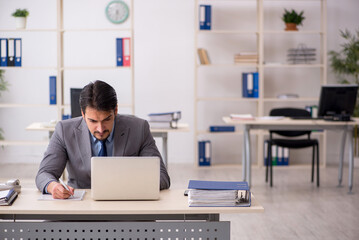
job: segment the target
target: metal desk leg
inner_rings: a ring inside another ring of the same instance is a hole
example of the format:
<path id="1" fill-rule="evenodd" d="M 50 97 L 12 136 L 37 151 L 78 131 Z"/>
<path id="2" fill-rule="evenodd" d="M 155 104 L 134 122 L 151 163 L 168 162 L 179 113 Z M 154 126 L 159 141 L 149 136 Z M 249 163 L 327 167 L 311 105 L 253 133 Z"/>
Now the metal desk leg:
<path id="1" fill-rule="evenodd" d="M 168 167 L 168 146 L 167 142 L 168 138 L 168 134 L 166 133 L 165 132 L 162 136 L 162 148 L 164 159 L 165 165 L 167 169 Z"/>
<path id="2" fill-rule="evenodd" d="M 244 131 L 243 137 L 242 152 L 242 177 L 243 181 L 246 181 L 246 164 L 247 160 L 246 155 L 246 135 Z M 245 127 L 244 128 L 245 130 Z"/>
<path id="3" fill-rule="evenodd" d="M 245 128 L 245 132 L 244 133 L 246 141 L 246 163 L 247 179 L 249 187 L 251 187 L 251 153 L 250 148 L 251 150 L 250 141 L 249 127 L 246 124 Z"/>
<path id="4" fill-rule="evenodd" d="M 342 182 L 343 170 L 344 155 L 345 145 L 347 129 L 344 129 L 342 135 L 341 146 L 340 151 L 339 162 L 338 179 L 338 187 L 340 187 Z"/>
<path id="5" fill-rule="evenodd" d="M 349 186 L 349 193 L 353 192 L 352 191 L 353 181 L 353 173 L 354 163 L 353 140 L 353 128 L 348 126 L 348 130 L 349 142 L 349 182 L 348 180 Z"/>
<path id="6" fill-rule="evenodd" d="M 162 150 L 164 163 L 167 169 L 168 167 L 168 142 L 167 144 L 168 137 L 168 133 L 166 132 L 153 132 L 152 135 L 154 138 L 158 137 L 162 138 Z"/>

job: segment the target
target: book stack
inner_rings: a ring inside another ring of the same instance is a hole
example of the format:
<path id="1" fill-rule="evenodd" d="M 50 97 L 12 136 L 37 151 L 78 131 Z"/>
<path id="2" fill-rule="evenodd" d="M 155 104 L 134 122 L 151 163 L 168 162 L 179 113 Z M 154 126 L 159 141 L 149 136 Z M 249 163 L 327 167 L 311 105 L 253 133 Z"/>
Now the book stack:
<path id="1" fill-rule="evenodd" d="M 237 63 L 258 63 L 258 54 L 255 52 L 241 52 L 243 53 L 236 54 L 234 57 L 234 62 Z"/>
<path id="2" fill-rule="evenodd" d="M 203 65 L 209 65 L 210 63 L 209 57 L 207 52 L 208 51 L 202 48 L 198 48 L 197 50 L 199 58 L 200 64 Z"/>
<path id="3" fill-rule="evenodd" d="M 17 192 L 12 188 L 13 189 L 5 190 L 0 191 L 0 206 L 7 206 L 12 205 L 13 201 L 14 202 L 18 195 L 18 192 Z"/>
<path id="4" fill-rule="evenodd" d="M 212 181 L 206 181 L 190 180 L 188 187 L 188 202 L 190 207 L 245 207 L 251 205 L 251 195 L 248 184 L 247 182 L 240 182 Z"/>
<path id="5" fill-rule="evenodd" d="M 148 114 L 149 118 L 149 123 L 151 128 L 162 129 L 174 129 L 178 128 L 178 122 L 181 118 L 181 111 L 174 111 L 174 112 L 154 113 L 152 113 Z"/>
<path id="6" fill-rule="evenodd" d="M 314 48 L 308 48 L 305 44 L 301 44 L 297 47 L 299 48 L 293 48 L 288 50 L 287 59 L 289 63 L 294 64 L 310 64 L 314 61 L 316 60 L 316 49 Z"/>

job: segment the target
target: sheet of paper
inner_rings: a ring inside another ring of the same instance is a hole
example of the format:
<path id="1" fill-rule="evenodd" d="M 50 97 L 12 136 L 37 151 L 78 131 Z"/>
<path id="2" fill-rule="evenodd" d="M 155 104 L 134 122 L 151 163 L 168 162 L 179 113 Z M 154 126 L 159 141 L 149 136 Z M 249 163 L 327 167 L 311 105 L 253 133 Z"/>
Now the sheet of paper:
<path id="1" fill-rule="evenodd" d="M 44 194 L 40 195 L 39 199 L 37 200 L 48 201 L 64 201 L 68 200 L 73 201 L 81 201 L 83 198 L 86 192 L 85 190 L 80 190 L 76 189 L 73 196 L 72 196 L 67 199 L 54 199 L 51 194 Z"/>
<path id="2" fill-rule="evenodd" d="M 0 199 L 5 198 L 8 194 L 10 191 L 11 190 L 2 190 L 4 191 L 0 191 Z"/>

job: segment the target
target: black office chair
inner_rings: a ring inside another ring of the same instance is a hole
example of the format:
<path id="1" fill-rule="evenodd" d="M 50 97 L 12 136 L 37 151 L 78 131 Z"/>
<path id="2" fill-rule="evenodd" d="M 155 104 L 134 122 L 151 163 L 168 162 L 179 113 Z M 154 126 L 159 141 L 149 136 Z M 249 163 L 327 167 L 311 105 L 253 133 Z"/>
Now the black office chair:
<path id="1" fill-rule="evenodd" d="M 298 149 L 302 148 L 313 147 L 312 162 L 312 171 L 311 182 L 315 181 L 314 180 L 314 168 L 315 148 L 317 152 L 317 187 L 319 187 L 319 144 L 317 139 L 310 139 L 311 131 L 270 131 L 270 137 L 268 141 L 268 147 L 267 151 L 268 153 L 268 157 L 266 163 L 266 182 L 268 182 L 268 164 L 270 167 L 270 186 L 272 187 L 273 183 L 273 179 L 272 160 L 272 152 L 271 154 L 272 145 L 276 145 L 282 147 Z M 303 116 L 310 116 L 310 114 L 307 110 L 303 109 L 293 108 L 277 108 L 270 111 L 270 116 L 300 117 Z M 288 139 L 288 138 L 301 136 L 306 135 L 309 137 L 306 139 Z M 286 138 L 274 138 L 273 135 L 275 134 L 286 137 Z"/>

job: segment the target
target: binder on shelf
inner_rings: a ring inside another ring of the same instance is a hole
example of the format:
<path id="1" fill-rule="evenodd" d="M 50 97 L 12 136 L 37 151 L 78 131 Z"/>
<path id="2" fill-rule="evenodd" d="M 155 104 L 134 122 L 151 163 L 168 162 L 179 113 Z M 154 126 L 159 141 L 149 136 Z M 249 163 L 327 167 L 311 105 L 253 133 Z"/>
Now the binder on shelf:
<path id="1" fill-rule="evenodd" d="M 15 42 L 14 38 L 9 38 L 8 41 L 8 53 L 7 66 L 15 66 Z"/>
<path id="2" fill-rule="evenodd" d="M 252 98 L 254 96 L 253 87 L 254 86 L 253 79 L 253 75 L 250 73 L 242 73 L 242 96 L 245 98 Z"/>
<path id="3" fill-rule="evenodd" d="M 272 165 L 275 166 L 284 166 L 289 165 L 289 148 L 277 146 L 278 145 L 272 145 L 272 150 L 271 148 L 272 156 Z M 264 165 L 266 166 L 268 160 L 268 140 L 264 141 Z"/>
<path id="4" fill-rule="evenodd" d="M 22 63 L 22 39 L 20 38 L 16 38 L 14 39 L 15 53 L 15 66 L 17 67 L 21 67 Z"/>
<path id="5" fill-rule="evenodd" d="M 272 161 L 272 165 L 275 166 L 277 165 L 277 155 L 278 157 L 277 152 L 277 146 L 275 145 L 270 146 L 272 147 L 271 149 Z"/>
<path id="6" fill-rule="evenodd" d="M 210 126 L 210 132 L 234 132 L 235 130 L 235 126 L 230 126 L 224 125 L 226 126 Z"/>
<path id="7" fill-rule="evenodd" d="M 279 146 L 277 146 L 277 165 L 283 165 L 283 154 L 284 156 L 283 151 L 283 147 Z"/>
<path id="8" fill-rule="evenodd" d="M 242 97 L 247 98 L 258 98 L 259 96 L 259 77 L 258 72 L 248 73 L 244 72 L 243 74 L 242 72 Z"/>
<path id="9" fill-rule="evenodd" d="M 50 101 L 50 105 L 56 105 L 57 100 L 56 97 L 56 76 L 50 76 L 49 79 L 49 93 Z"/>
<path id="10" fill-rule="evenodd" d="M 206 29 L 205 26 L 206 10 L 206 6 L 204 5 L 200 5 L 199 10 L 199 28 L 200 30 L 204 30 Z"/>
<path id="11" fill-rule="evenodd" d="M 289 148 L 284 148 L 283 151 L 283 165 L 287 165 L 288 167 L 289 163 Z"/>
<path id="12" fill-rule="evenodd" d="M 199 8 L 199 29 L 202 30 L 211 30 L 211 5 L 200 5 Z"/>
<path id="13" fill-rule="evenodd" d="M 211 141 L 207 140 L 203 141 L 198 141 L 198 165 L 201 166 L 210 166 L 211 164 Z"/>
<path id="14" fill-rule="evenodd" d="M 190 180 L 188 187 L 188 201 L 190 207 L 206 207 L 213 206 L 234 207 L 247 207 L 251 206 L 251 195 L 249 187 L 247 182 L 225 181 L 208 181 Z"/>
<path id="15" fill-rule="evenodd" d="M 123 66 L 131 66 L 131 45 L 130 38 L 123 38 Z"/>
<path id="16" fill-rule="evenodd" d="M 116 38 L 116 65 L 119 66 L 123 66 L 123 39 L 121 38 Z"/>
<path id="17" fill-rule="evenodd" d="M 263 151 L 264 155 L 264 166 L 267 166 L 267 162 L 269 161 L 268 156 L 268 140 L 265 140 L 263 145 L 264 147 Z"/>
<path id="18" fill-rule="evenodd" d="M 8 39 L 6 38 L 0 38 L 0 65 L 1 67 L 5 67 L 7 66 L 8 52 Z"/>
<path id="19" fill-rule="evenodd" d="M 259 76 L 258 72 L 254 72 L 253 74 L 252 72 L 253 78 L 253 96 L 254 98 L 258 98 L 259 96 Z"/>

